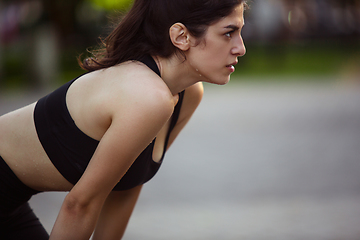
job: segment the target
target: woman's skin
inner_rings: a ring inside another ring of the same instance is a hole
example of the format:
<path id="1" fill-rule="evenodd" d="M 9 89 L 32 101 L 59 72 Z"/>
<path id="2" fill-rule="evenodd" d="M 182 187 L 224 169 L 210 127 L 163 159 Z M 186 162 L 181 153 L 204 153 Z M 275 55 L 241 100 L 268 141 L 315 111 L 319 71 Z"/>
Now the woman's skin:
<path id="1" fill-rule="evenodd" d="M 33 118 L 35 103 L 0 117 L 0 154 L 19 179 L 28 186 L 39 191 L 70 191 L 64 201 L 49 239 L 89 239 L 95 228 L 94 239 L 119 239 L 123 234 L 140 192 L 141 186 L 126 191 L 112 192 L 113 188 L 119 181 L 137 157 L 156 136 L 156 141 L 153 156 L 154 161 L 158 161 L 161 157 L 170 119 L 178 99 L 178 93 L 186 89 L 182 107 L 178 122 L 170 135 L 169 146 L 189 120 L 201 100 L 203 92 L 202 82 L 225 84 L 229 81 L 238 57 L 245 54 L 245 49 L 240 32 L 244 24 L 243 14 L 244 8 L 242 3 L 228 16 L 208 27 L 205 37 L 199 40 L 191 35 L 183 24 L 177 23 L 172 26 L 169 32 L 172 43 L 185 54 L 186 60 L 175 54 L 167 59 L 153 56 L 161 72 L 161 78 L 142 63 L 131 61 L 105 69 L 92 72 L 81 77 L 71 85 L 67 93 L 66 100 L 69 112 L 79 129 L 89 136 L 100 141 L 98 146 L 83 175 L 75 186 L 68 182 L 57 170 L 47 156 L 37 136 Z"/>

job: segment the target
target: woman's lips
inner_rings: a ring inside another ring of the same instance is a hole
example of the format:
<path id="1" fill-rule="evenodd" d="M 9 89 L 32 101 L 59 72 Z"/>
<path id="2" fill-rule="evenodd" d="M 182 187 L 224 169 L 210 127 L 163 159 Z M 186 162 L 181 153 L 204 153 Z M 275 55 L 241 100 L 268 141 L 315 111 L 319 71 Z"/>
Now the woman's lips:
<path id="1" fill-rule="evenodd" d="M 233 64 L 228 65 L 226 66 L 229 70 L 230 72 L 234 72 L 235 70 L 235 68 Z"/>

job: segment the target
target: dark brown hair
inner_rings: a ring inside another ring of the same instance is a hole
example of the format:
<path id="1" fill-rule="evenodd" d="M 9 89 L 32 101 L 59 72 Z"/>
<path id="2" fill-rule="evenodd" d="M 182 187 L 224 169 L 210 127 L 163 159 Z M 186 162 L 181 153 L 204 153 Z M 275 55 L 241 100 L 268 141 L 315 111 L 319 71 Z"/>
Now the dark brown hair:
<path id="1" fill-rule="evenodd" d="M 192 35 L 197 38 L 201 38 L 205 34 L 207 27 L 224 17 L 229 15 L 233 11 L 235 7 L 242 3 L 246 5 L 245 0 L 136 0 L 128 13 L 108 37 L 103 42 L 103 47 L 99 50 L 93 52 L 94 57 L 85 59 L 83 62 L 79 61 L 81 67 L 86 70 L 92 71 L 113 66 L 126 61 L 139 59 L 148 54 L 167 58 L 177 51 L 176 47 L 172 43 L 169 36 L 169 30 L 172 25 L 177 22 L 184 24 Z"/>

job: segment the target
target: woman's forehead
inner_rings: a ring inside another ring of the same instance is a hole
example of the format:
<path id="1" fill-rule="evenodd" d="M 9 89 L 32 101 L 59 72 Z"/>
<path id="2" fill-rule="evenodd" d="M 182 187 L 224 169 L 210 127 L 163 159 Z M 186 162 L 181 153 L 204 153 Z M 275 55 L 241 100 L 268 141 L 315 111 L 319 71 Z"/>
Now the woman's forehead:
<path id="1" fill-rule="evenodd" d="M 245 23 L 244 22 L 244 8 L 243 4 L 240 4 L 240 5 L 234 8 L 234 9 L 229 15 L 222 18 L 217 22 L 212 25 L 220 27 L 225 27 L 231 25 L 231 26 L 235 26 L 238 28 L 242 28 Z"/>

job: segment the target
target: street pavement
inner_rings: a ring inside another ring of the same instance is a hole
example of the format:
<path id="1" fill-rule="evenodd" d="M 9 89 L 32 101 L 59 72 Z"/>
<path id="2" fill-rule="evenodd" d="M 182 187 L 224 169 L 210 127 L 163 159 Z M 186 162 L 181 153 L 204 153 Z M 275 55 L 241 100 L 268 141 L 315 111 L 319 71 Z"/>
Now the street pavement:
<path id="1" fill-rule="evenodd" d="M 319 240 L 360 240 L 360 84 L 353 83 L 349 84 L 335 81 L 310 83 L 276 83 L 269 80 L 254 83 L 249 80 L 245 83 L 233 82 L 225 86 L 205 85 L 205 94 L 202 102 L 194 116 L 170 149 L 159 172 L 154 179 L 145 185 L 124 237 L 125 240 L 186 240 L 302 240 L 306 239 Z M 51 230 L 65 193 L 42 193 L 32 198 L 31 205 L 47 229 Z M 27 93 L 12 95 L 0 93 L 0 115 L 37 99 L 42 94 L 34 93 Z"/>

